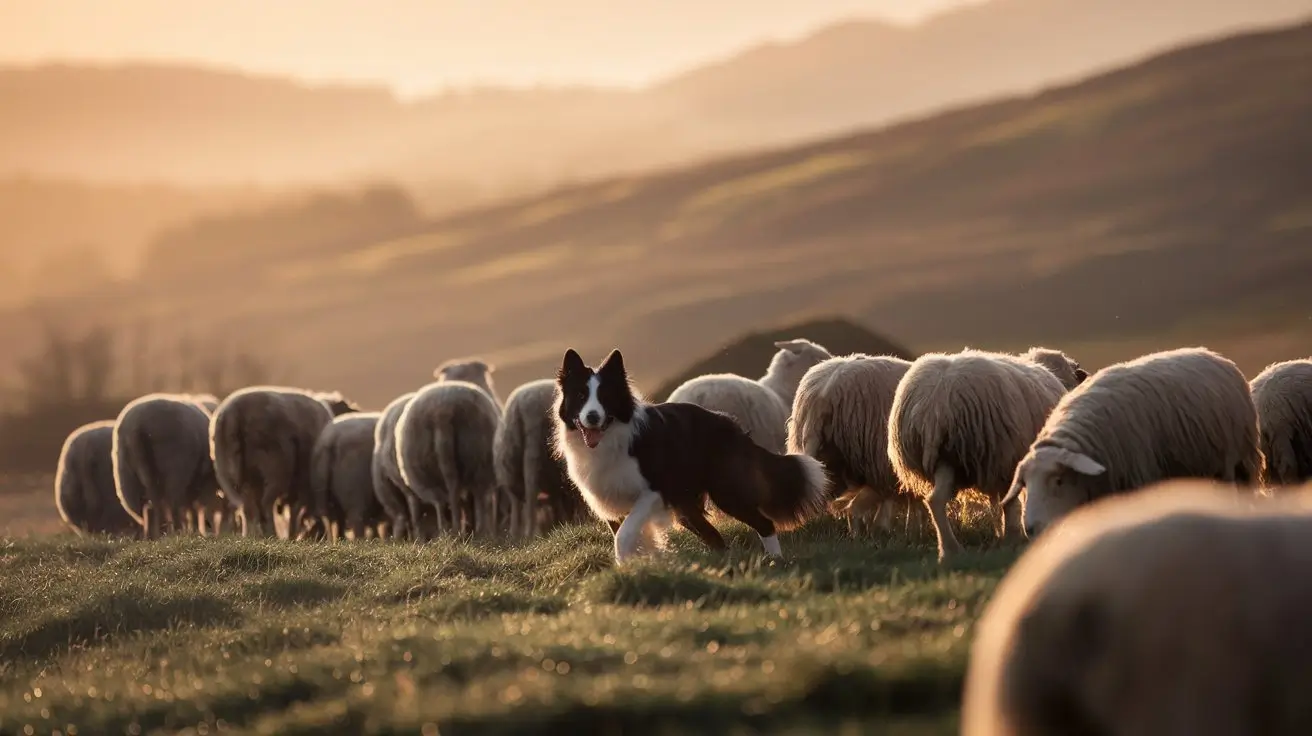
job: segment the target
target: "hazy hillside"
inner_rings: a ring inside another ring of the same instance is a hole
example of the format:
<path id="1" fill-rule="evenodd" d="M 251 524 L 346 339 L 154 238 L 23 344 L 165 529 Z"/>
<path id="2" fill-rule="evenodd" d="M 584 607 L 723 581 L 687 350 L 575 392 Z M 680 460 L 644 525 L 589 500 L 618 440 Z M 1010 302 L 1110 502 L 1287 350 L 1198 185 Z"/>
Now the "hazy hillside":
<path id="1" fill-rule="evenodd" d="M 1312 12 L 1312 0 L 1159 0 L 1150 6 L 1128 0 L 994 0 L 906 28 L 870 23 L 840 24 L 795 44 L 758 48 L 637 93 L 591 89 L 484 90 L 404 104 L 383 89 L 357 86 L 317 87 L 208 69 L 134 65 L 111 67 L 44 66 L 0 71 L 0 175 L 12 172 L 107 181 L 158 179 L 184 183 L 337 181 L 345 177 L 386 176 L 452 193 L 460 201 L 477 201 L 497 191 L 515 194 L 554 183 L 690 160 L 714 150 L 740 149 L 837 131 L 1069 77 L 1200 34 Z"/>
<path id="2" fill-rule="evenodd" d="M 93 301 L 63 302 L 61 313 L 129 320 L 151 313 L 192 328 L 235 330 L 297 368 L 298 382 L 341 388 L 374 405 L 427 379 L 433 363 L 476 352 L 501 366 L 496 377 L 505 391 L 525 378 L 549 375 L 567 345 L 594 361 L 620 345 L 639 383 L 649 389 L 737 333 L 821 314 L 846 313 L 913 350 L 972 345 L 1021 348 L 1033 342 L 1061 345 L 1090 367 L 1155 348 L 1199 341 L 1232 354 L 1250 374 L 1270 360 L 1306 353 L 1312 337 L 1307 285 L 1312 276 L 1312 95 L 1312 24 L 1193 47 L 1073 86 L 954 112 L 879 131 L 642 178 L 612 180 L 449 218 L 426 232 L 287 262 L 252 259 L 233 274 L 216 269 L 208 280 L 143 285 Z M 0 321 L 15 351 L 29 322 L 15 314 Z"/>

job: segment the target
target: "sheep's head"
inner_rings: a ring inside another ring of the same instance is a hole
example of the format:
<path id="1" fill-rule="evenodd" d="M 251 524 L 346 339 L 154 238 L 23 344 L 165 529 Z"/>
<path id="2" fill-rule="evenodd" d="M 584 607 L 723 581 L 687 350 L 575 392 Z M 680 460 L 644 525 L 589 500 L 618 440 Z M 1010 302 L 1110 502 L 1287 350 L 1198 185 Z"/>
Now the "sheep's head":
<path id="1" fill-rule="evenodd" d="M 336 390 L 332 392 L 321 392 L 316 394 L 315 398 L 321 402 L 330 412 L 335 417 L 361 411 L 361 407 L 354 402 L 346 398 Z"/>
<path id="2" fill-rule="evenodd" d="M 812 367 L 833 357 L 826 348 L 808 339 L 795 339 L 775 342 L 774 346 L 779 349 L 772 358 L 763 380 L 769 383 L 780 395 L 787 405 L 791 406 L 799 384 L 807 371 Z"/>
<path id="3" fill-rule="evenodd" d="M 1009 505 L 1018 500 L 1022 489 L 1026 492 L 1023 517 L 1026 535 L 1032 539 L 1061 518 L 1078 507 L 1094 500 L 1105 493 L 1106 468 L 1087 454 L 1051 445 L 1041 445 L 1031 449 L 1017 466 L 1011 488 L 1002 501 L 1003 506 Z"/>
<path id="4" fill-rule="evenodd" d="M 1042 366 L 1058 378 L 1068 392 L 1087 379 L 1089 374 L 1082 368 L 1078 362 L 1058 350 L 1039 347 L 1032 347 L 1019 357 Z"/>
<path id="5" fill-rule="evenodd" d="M 439 382 L 461 381 L 469 383 L 481 388 L 495 400 L 496 396 L 493 384 L 492 375 L 495 371 L 495 366 L 480 359 L 458 359 L 444 362 L 434 370 L 433 375 Z"/>

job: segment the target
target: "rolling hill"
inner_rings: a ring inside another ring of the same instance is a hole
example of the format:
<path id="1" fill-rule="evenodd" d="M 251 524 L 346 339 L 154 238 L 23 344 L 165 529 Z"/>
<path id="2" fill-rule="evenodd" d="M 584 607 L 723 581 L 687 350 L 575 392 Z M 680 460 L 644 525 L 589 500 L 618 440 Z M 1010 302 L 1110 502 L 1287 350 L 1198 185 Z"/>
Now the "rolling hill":
<path id="1" fill-rule="evenodd" d="M 163 328 L 238 332 L 296 370 L 299 383 L 340 388 L 374 405 L 428 379 L 432 364 L 449 357 L 477 353 L 499 365 L 502 387 L 551 373 L 566 345 L 593 361 L 620 345 L 639 384 L 650 388 L 735 334 L 820 315 L 847 314 L 916 351 L 970 345 L 1011 350 L 1035 343 L 1057 344 L 1091 367 L 1157 348 L 1200 342 L 1233 355 L 1251 375 L 1267 361 L 1306 353 L 1312 341 L 1312 257 L 1312 76 L 1312 23 L 1187 47 L 1072 85 L 949 112 L 879 130 L 642 177 L 617 178 L 449 217 L 421 232 L 352 248 L 247 263 L 197 279 L 174 279 L 163 273 L 128 289 L 41 305 L 41 313 L 71 320 L 156 318 Z M 12 351 L 24 345 L 22 313 L 0 320 Z"/>

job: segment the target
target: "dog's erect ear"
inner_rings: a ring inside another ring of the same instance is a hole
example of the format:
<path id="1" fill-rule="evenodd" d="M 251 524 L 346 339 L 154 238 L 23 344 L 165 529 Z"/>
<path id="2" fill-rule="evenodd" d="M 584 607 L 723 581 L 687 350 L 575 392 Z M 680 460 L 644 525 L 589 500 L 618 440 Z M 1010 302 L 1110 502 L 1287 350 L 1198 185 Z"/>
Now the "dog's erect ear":
<path id="1" fill-rule="evenodd" d="M 570 348 L 565 353 L 562 365 L 557 374 L 557 381 L 563 380 L 569 374 L 588 370 L 587 367 L 580 355 L 574 349 Z"/>
<path id="2" fill-rule="evenodd" d="M 607 373 L 613 375 L 626 375 L 623 357 L 619 349 L 613 349 L 598 369 L 598 373 Z"/>

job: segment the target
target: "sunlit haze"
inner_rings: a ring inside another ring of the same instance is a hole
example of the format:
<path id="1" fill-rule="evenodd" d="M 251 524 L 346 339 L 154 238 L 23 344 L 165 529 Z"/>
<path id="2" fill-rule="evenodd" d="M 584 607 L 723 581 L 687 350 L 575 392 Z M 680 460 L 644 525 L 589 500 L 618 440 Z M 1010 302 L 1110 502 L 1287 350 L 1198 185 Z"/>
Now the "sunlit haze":
<path id="1" fill-rule="evenodd" d="M 766 40 L 788 40 L 845 17 L 866 17 L 906 23 L 969 0 L 625 0 L 286 0 L 271 2 L 251 0 L 0 0 L 0 64 L 23 64 L 61 60 L 105 62 L 127 60 L 178 61 L 297 76 L 304 79 L 385 82 L 407 97 L 450 86 L 560 84 L 640 85 Z"/>

